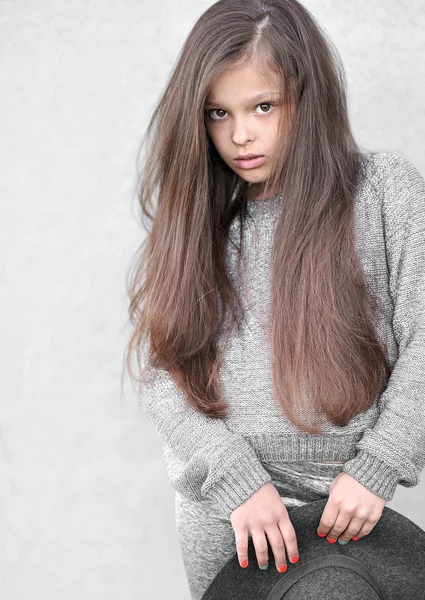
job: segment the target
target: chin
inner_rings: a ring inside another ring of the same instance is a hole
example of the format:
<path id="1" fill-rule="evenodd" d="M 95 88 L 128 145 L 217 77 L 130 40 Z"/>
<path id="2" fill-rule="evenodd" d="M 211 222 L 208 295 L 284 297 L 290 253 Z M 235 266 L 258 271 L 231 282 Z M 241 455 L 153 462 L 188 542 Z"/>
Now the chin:
<path id="1" fill-rule="evenodd" d="M 261 184 L 266 182 L 267 178 L 263 175 L 258 174 L 256 175 L 253 173 L 250 174 L 245 172 L 239 173 L 238 171 L 238 175 L 247 182 L 249 183 L 256 184 Z"/>

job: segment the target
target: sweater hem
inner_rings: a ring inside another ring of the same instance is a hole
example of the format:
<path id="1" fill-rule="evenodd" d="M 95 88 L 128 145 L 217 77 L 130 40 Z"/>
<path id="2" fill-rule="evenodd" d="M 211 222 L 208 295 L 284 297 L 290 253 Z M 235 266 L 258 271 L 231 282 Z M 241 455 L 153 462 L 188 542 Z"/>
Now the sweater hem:
<path id="1" fill-rule="evenodd" d="M 299 432 L 292 434 L 247 434 L 240 432 L 254 449 L 257 456 L 261 462 L 282 462 L 339 461 L 345 462 L 355 457 L 358 452 L 356 445 L 365 433 L 362 429 L 349 434 L 337 435 L 333 433 L 328 435 L 307 434 Z"/>

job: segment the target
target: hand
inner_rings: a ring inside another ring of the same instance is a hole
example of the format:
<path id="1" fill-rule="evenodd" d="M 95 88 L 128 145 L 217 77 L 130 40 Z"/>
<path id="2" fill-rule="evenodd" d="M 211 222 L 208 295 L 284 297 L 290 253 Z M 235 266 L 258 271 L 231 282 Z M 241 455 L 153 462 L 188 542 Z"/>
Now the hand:
<path id="1" fill-rule="evenodd" d="M 344 542 L 348 543 L 352 538 L 356 540 L 370 533 L 380 518 L 387 501 L 374 494 L 349 474 L 342 472 L 331 483 L 329 489 L 329 498 L 322 515 L 317 532 L 322 538 L 326 535 L 334 544 L 338 538 L 339 543 Z"/>
<path id="2" fill-rule="evenodd" d="M 230 518 L 235 535 L 238 557 L 240 565 L 245 568 L 248 564 L 248 536 L 251 534 L 259 567 L 264 567 L 268 562 L 268 550 L 266 534 L 274 553 L 276 567 L 279 572 L 286 572 L 287 566 L 285 547 L 290 558 L 297 557 L 290 562 L 298 562 L 298 550 L 295 531 L 287 511 L 277 490 L 271 482 L 267 482 L 255 493 L 231 513 Z"/>

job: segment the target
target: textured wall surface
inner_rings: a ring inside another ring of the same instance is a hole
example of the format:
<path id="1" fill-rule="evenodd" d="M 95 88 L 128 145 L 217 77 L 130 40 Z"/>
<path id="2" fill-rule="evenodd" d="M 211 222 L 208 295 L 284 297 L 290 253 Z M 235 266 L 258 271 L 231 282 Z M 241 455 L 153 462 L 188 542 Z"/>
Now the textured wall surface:
<path id="1" fill-rule="evenodd" d="M 151 112 L 184 40 L 196 19 L 212 2 L 188 0 L 155 2 L 123 0 L 0 0 L 0 140 L 1 348 L 2 364 L 0 406 L 0 598 L 7 600 L 71 600 L 160 600 L 171 594 L 175 600 L 190 598 L 174 527 L 174 495 L 163 468 L 160 441 L 138 409 L 132 389 L 127 382 L 122 396 L 120 386 L 122 356 L 127 337 L 127 311 L 124 277 L 141 237 L 133 191 L 136 169 L 136 152 Z M 365 148 L 403 153 L 425 174 L 424 134 L 425 78 L 425 6 L 421 0 L 351 0 L 311 0 L 304 2 L 330 34 L 341 54 L 347 75 L 352 124 L 358 143 Z M 389 505 L 425 528 L 423 506 L 425 479 L 414 489 L 399 488 Z"/>

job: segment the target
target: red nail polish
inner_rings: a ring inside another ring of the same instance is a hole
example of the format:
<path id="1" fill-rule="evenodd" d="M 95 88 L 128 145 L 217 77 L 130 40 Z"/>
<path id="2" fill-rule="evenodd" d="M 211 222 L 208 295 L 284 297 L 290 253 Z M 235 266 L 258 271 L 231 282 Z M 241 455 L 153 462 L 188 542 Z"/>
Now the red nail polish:
<path id="1" fill-rule="evenodd" d="M 292 557 L 291 556 L 290 560 L 293 564 L 294 563 L 298 562 L 299 558 L 299 556 L 297 555 Z"/>
<path id="2" fill-rule="evenodd" d="M 325 538 L 326 534 L 318 532 L 318 535 L 323 538 L 324 536 Z"/>
<path id="3" fill-rule="evenodd" d="M 278 571 L 281 572 L 286 572 L 287 568 L 287 565 L 283 565 L 279 567 Z"/>
<path id="4" fill-rule="evenodd" d="M 329 543 L 334 544 L 332 543 L 336 543 L 336 541 L 338 540 L 334 539 L 328 537 L 327 539 Z"/>
<path id="5" fill-rule="evenodd" d="M 359 538 L 355 537 L 353 537 L 352 540 L 354 541 L 358 541 Z"/>
<path id="6" fill-rule="evenodd" d="M 248 565 L 248 561 L 246 560 L 243 561 L 242 560 L 240 564 L 242 568 L 246 568 Z"/>

